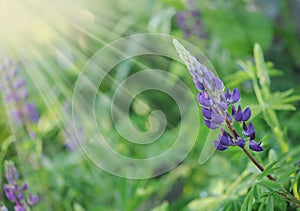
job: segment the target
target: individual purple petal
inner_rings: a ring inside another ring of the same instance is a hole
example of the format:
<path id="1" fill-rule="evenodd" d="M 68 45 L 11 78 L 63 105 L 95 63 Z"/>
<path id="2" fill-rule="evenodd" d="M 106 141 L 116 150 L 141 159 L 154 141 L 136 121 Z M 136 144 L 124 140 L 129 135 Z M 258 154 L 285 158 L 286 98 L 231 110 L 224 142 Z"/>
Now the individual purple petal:
<path id="1" fill-rule="evenodd" d="M 236 112 L 233 116 L 235 121 L 239 122 L 242 121 L 243 117 L 243 113 L 241 107 L 239 106 L 237 111 Z"/>
<path id="2" fill-rule="evenodd" d="M 229 101 L 231 97 L 231 93 L 229 88 L 228 88 L 225 94 L 224 94 L 227 100 L 228 101 Z"/>
<path id="3" fill-rule="evenodd" d="M 236 144 L 242 148 L 245 146 L 245 140 L 241 138 L 238 138 Z"/>
<path id="4" fill-rule="evenodd" d="M 28 204 L 32 206 L 33 205 L 37 203 L 38 203 L 39 199 L 38 195 L 34 194 L 36 195 L 31 195 L 33 194 L 29 193 Z"/>
<path id="5" fill-rule="evenodd" d="M 256 141 L 250 140 L 249 147 L 251 150 L 256 151 L 263 151 L 263 147 L 258 143 L 254 142 Z"/>
<path id="6" fill-rule="evenodd" d="M 243 126 L 243 131 L 246 131 L 247 129 L 246 123 L 244 122 L 243 121 L 242 128 Z"/>
<path id="7" fill-rule="evenodd" d="M 251 115 L 251 111 L 249 107 L 247 107 L 243 113 L 243 116 L 242 121 L 248 121 Z"/>
<path id="8" fill-rule="evenodd" d="M 231 102 L 234 103 L 238 102 L 240 99 L 240 93 L 238 89 L 236 87 L 233 91 L 231 98 Z"/>
<path id="9" fill-rule="evenodd" d="M 224 117 L 221 115 L 216 113 L 212 113 L 212 119 L 211 117 L 213 123 L 214 122 L 216 124 L 220 124 L 224 122 Z"/>
<path id="10" fill-rule="evenodd" d="M 13 83 L 13 87 L 14 89 L 18 89 L 25 86 L 26 85 L 26 81 L 23 79 L 16 79 Z"/>
<path id="11" fill-rule="evenodd" d="M 255 136 L 255 131 L 254 126 L 252 122 L 250 122 L 246 130 L 243 129 L 243 134 L 249 137 L 253 137 L 254 134 Z"/>
<path id="12" fill-rule="evenodd" d="M 218 128 L 219 125 L 214 124 L 212 121 L 204 119 L 204 122 L 207 127 L 211 129 L 215 129 Z"/>
<path id="13" fill-rule="evenodd" d="M 236 109 L 234 105 L 232 105 L 232 115 L 235 115 L 236 113 Z"/>
<path id="14" fill-rule="evenodd" d="M 203 107 L 202 109 L 202 113 L 205 118 L 209 120 L 211 119 L 212 113 L 211 115 L 212 111 L 208 109 Z"/>
<path id="15" fill-rule="evenodd" d="M 203 73 L 206 72 L 207 72 L 207 67 L 204 65 L 202 64 L 201 63 L 200 68 Z"/>
<path id="16" fill-rule="evenodd" d="M 203 83 L 202 85 L 198 79 L 195 84 L 197 89 L 199 90 L 197 91 L 203 91 L 204 90 Z"/>
<path id="17" fill-rule="evenodd" d="M 14 190 L 19 190 L 19 187 L 16 181 L 13 181 L 13 184 Z"/>
<path id="18" fill-rule="evenodd" d="M 18 205 L 14 206 L 14 211 L 26 211 L 26 208 L 21 204 L 16 204 Z"/>
<path id="19" fill-rule="evenodd" d="M 228 147 L 222 144 L 218 141 L 214 140 L 214 144 L 216 148 L 217 149 L 221 151 L 223 151 L 227 149 Z"/>
<path id="20" fill-rule="evenodd" d="M 35 123 L 37 123 L 39 119 L 39 115 L 36 109 L 35 105 L 34 105 L 30 103 L 25 103 L 23 109 L 23 111 L 27 118 L 31 121 Z"/>
<path id="21" fill-rule="evenodd" d="M 15 202 L 16 201 L 16 197 L 15 193 L 12 189 L 12 188 L 5 184 L 3 188 L 6 196 L 11 202 Z"/>
<path id="22" fill-rule="evenodd" d="M 215 85 L 215 88 L 222 91 L 224 88 L 224 84 L 223 83 L 219 78 L 215 77 L 214 76 L 213 81 Z"/>
<path id="23" fill-rule="evenodd" d="M 18 199 L 20 200 L 24 200 L 24 195 L 20 190 L 18 194 Z"/>
<path id="24" fill-rule="evenodd" d="M 223 145 L 227 146 L 232 145 L 230 138 L 225 136 L 219 136 L 219 142 Z"/>
<path id="25" fill-rule="evenodd" d="M 221 101 L 217 102 L 217 103 L 222 110 L 225 111 L 227 110 L 228 106 L 229 105 L 225 102 L 219 102 Z"/>
<path id="26" fill-rule="evenodd" d="M 21 189 L 23 190 L 27 190 L 29 186 L 27 182 L 24 182 Z"/>
<path id="27" fill-rule="evenodd" d="M 210 100 L 207 95 L 206 93 L 198 93 L 198 94 L 197 98 L 200 105 L 204 107 L 209 107 L 211 104 Z"/>
<path id="28" fill-rule="evenodd" d="M 211 90 L 212 88 L 210 81 L 206 78 L 204 76 L 203 83 L 205 90 Z"/>

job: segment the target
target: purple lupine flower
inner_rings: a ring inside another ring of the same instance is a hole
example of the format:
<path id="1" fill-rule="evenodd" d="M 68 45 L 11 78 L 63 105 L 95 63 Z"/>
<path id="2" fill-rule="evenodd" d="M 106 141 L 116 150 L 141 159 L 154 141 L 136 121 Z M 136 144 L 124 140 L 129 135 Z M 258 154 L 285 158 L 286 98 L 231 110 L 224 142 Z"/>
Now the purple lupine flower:
<path id="1" fill-rule="evenodd" d="M 247 140 L 249 143 L 249 148 L 254 151 L 261 151 L 263 150 L 262 146 L 254 141 L 255 137 L 255 131 L 253 123 L 251 121 L 247 126 L 246 122 L 251 118 L 251 109 L 248 107 L 243 111 L 239 104 L 236 110 L 236 105 L 240 100 L 240 92 L 236 87 L 232 92 L 228 89 L 224 91 L 225 88 L 222 80 L 215 76 L 213 72 L 209 70 L 187 51 L 178 41 L 174 39 L 173 43 L 181 59 L 185 64 L 189 70 L 198 91 L 197 100 L 202 109 L 202 113 L 204 117 L 204 122 L 207 127 L 211 129 L 216 129 L 225 124 L 228 128 L 231 135 L 222 128 L 222 133 L 214 143 L 215 147 L 219 150 L 222 151 L 226 150 L 229 146 L 237 146 L 244 148 Z M 233 124 L 241 122 L 243 130 L 240 135 L 237 131 L 233 129 Z M 227 111 L 231 109 L 231 113 Z"/>
<path id="2" fill-rule="evenodd" d="M 15 66 L 12 61 L 7 58 L 4 58 L 1 67 L 0 71 L 2 74 L 1 89 L 3 93 L 3 97 L 4 101 L 8 106 L 9 110 L 8 112 L 11 118 L 15 124 L 21 124 L 25 125 L 25 121 L 27 126 L 26 129 L 29 131 L 27 131 L 32 138 L 36 136 L 32 128 L 29 128 L 27 123 L 37 123 L 39 119 L 39 115 L 35 105 L 28 102 L 28 92 L 26 88 L 26 81 L 18 76 L 19 70 Z"/>
<path id="3" fill-rule="evenodd" d="M 38 203 L 39 199 L 37 195 L 33 195 L 29 193 L 27 198 L 26 191 L 28 190 L 29 186 L 27 182 L 23 182 L 23 183 L 20 187 L 19 184 L 19 179 L 18 172 L 13 162 L 11 161 L 5 161 L 5 173 L 8 184 L 4 184 L 3 187 L 4 193 L 8 200 L 15 204 L 14 209 L 16 211 L 25 211 L 28 207 Z"/>
<path id="4" fill-rule="evenodd" d="M 177 12 L 176 19 L 177 23 L 179 28 L 184 32 L 185 37 L 189 37 L 194 36 L 198 37 L 200 39 L 205 39 L 207 36 L 203 29 L 203 23 L 201 20 L 201 14 L 199 10 L 191 9 L 188 10 Z M 192 3 L 194 2 L 189 2 L 190 6 L 190 8 L 195 8 L 195 5 Z"/>

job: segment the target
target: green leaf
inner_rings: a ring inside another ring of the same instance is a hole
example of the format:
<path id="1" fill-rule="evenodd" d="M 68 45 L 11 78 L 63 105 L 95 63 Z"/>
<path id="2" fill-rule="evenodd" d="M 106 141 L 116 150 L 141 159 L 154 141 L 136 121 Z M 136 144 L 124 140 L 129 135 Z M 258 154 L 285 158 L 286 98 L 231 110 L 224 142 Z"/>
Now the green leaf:
<path id="1" fill-rule="evenodd" d="M 288 97 L 283 100 L 283 103 L 288 103 L 298 101 L 300 100 L 300 95 L 293 95 L 295 96 Z"/>
<path id="2" fill-rule="evenodd" d="M 277 161 L 274 162 L 268 165 L 265 169 L 258 177 L 259 180 L 270 174 L 275 170 L 279 168 L 280 167 L 275 167 L 274 169 L 274 167 L 277 163 Z"/>
<path id="3" fill-rule="evenodd" d="M 275 110 L 288 110 L 295 111 L 296 109 L 296 107 L 290 104 L 280 104 L 276 105 L 273 105 L 269 107 Z"/>
<path id="4" fill-rule="evenodd" d="M 242 211 L 252 211 L 252 206 L 254 201 L 253 192 L 253 188 L 251 188 L 251 189 L 248 193 L 245 199 L 244 200 L 242 205 L 241 208 Z"/>
<path id="5" fill-rule="evenodd" d="M 254 184 L 253 189 L 253 196 L 256 201 L 260 201 L 260 190 L 257 184 Z"/>
<path id="6" fill-rule="evenodd" d="M 275 191 L 281 190 L 283 189 L 281 185 L 278 182 L 270 180 L 262 180 L 257 183 L 264 187 L 270 190 L 270 191 L 274 193 L 274 192 L 276 193 Z"/>
<path id="7" fill-rule="evenodd" d="M 274 203 L 272 195 L 269 195 L 267 198 L 266 203 L 267 207 L 266 205 L 266 211 L 274 211 Z"/>
<path id="8" fill-rule="evenodd" d="M 270 80 L 266 67 L 264 59 L 264 56 L 261 48 L 259 44 L 257 42 L 254 46 L 254 56 L 256 67 L 257 78 L 259 79 L 260 85 L 263 87 L 267 87 L 267 89 L 270 85 Z"/>
<path id="9" fill-rule="evenodd" d="M 234 87 L 246 81 L 251 79 L 249 75 L 245 72 L 243 71 L 239 71 L 233 74 L 228 75 L 224 80 L 227 81 L 227 85 L 230 87 Z"/>

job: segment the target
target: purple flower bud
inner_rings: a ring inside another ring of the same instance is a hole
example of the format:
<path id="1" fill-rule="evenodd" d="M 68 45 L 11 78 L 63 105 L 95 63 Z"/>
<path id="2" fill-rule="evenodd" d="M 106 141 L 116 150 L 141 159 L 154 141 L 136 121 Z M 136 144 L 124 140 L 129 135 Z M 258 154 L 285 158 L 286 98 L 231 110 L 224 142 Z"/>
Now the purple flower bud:
<path id="1" fill-rule="evenodd" d="M 5 184 L 3 188 L 6 196 L 11 202 L 15 202 L 16 200 L 16 196 L 14 190 L 12 188 Z"/>
<path id="2" fill-rule="evenodd" d="M 23 109 L 23 111 L 27 118 L 31 121 L 35 123 L 37 123 L 39 119 L 39 115 L 37 111 L 35 106 L 33 104 L 29 103 L 25 103 Z"/>
<path id="3" fill-rule="evenodd" d="M 213 123 L 214 121 L 214 123 L 219 125 L 220 124 L 224 122 L 224 117 L 221 115 L 216 113 L 212 113 L 212 119 L 211 117 L 212 121 Z"/>
<path id="4" fill-rule="evenodd" d="M 249 107 L 247 107 L 243 113 L 243 116 L 242 121 L 244 121 L 244 122 L 249 120 L 249 119 L 251 115 L 251 111 Z"/>
<path id="5" fill-rule="evenodd" d="M 218 106 L 224 111 L 226 111 L 228 107 L 228 104 L 225 102 L 219 102 L 221 101 L 217 102 Z"/>
<path id="6" fill-rule="evenodd" d="M 202 109 L 202 113 L 205 118 L 209 120 L 211 119 L 212 115 L 212 111 L 204 107 Z"/>
<path id="7" fill-rule="evenodd" d="M 34 194 L 36 195 L 31 195 L 33 194 L 29 193 L 28 204 L 32 206 L 33 205 L 37 203 L 38 203 L 39 199 L 38 195 Z"/>
<path id="8" fill-rule="evenodd" d="M 224 84 L 223 83 L 219 78 L 215 77 L 214 76 L 213 80 L 215 87 L 217 90 L 223 91 L 224 88 Z"/>
<path id="9" fill-rule="evenodd" d="M 26 81 L 22 79 L 16 79 L 13 83 L 13 87 L 14 89 L 18 89 L 25 86 L 26 85 Z"/>
<path id="10" fill-rule="evenodd" d="M 259 144 L 252 140 L 250 140 L 249 147 L 251 150 L 256 151 L 263 151 L 263 147 Z"/>
<path id="11" fill-rule="evenodd" d="M 216 148 L 217 149 L 221 151 L 223 151 L 227 149 L 228 147 L 222 144 L 218 141 L 214 140 L 214 144 Z"/>
<path id="12" fill-rule="evenodd" d="M 244 122 L 243 125 L 243 134 L 249 137 L 250 137 L 251 140 L 253 140 L 255 136 L 255 130 L 252 122 L 250 122 L 248 126 L 248 128 Z"/>
<path id="13" fill-rule="evenodd" d="M 26 209 L 22 204 L 18 204 L 14 206 L 14 211 L 26 211 Z"/>
<path id="14" fill-rule="evenodd" d="M 204 119 L 204 122 L 207 127 L 211 129 L 215 129 L 218 128 L 219 125 L 217 125 L 211 121 L 206 119 Z"/>
<path id="15" fill-rule="evenodd" d="M 203 92 L 202 93 L 198 93 L 198 97 L 197 98 L 200 105 L 207 108 L 207 106 L 208 108 L 211 104 L 210 100 L 207 94 Z"/>
<path id="16" fill-rule="evenodd" d="M 232 93 L 231 93 L 229 88 L 228 88 L 225 94 L 225 96 L 228 102 L 231 103 L 235 103 L 239 101 L 240 99 L 240 93 L 238 89 L 236 88 L 234 89 Z"/>
<path id="17" fill-rule="evenodd" d="M 23 199 L 24 201 L 24 195 L 20 190 L 18 194 L 18 199 L 22 201 Z"/>
<path id="18" fill-rule="evenodd" d="M 242 148 L 245 146 L 245 140 L 241 138 L 238 137 L 236 144 Z"/>
<path id="19" fill-rule="evenodd" d="M 236 109 L 234 105 L 232 105 L 232 115 L 235 115 L 236 113 Z"/>
<path id="20" fill-rule="evenodd" d="M 28 188 L 29 187 L 27 182 L 24 182 L 21 189 L 23 190 L 27 190 Z"/>
<path id="21" fill-rule="evenodd" d="M 195 84 L 197 89 L 199 90 L 197 91 L 203 91 L 204 89 L 203 84 L 201 84 L 198 80 Z"/>
<path id="22" fill-rule="evenodd" d="M 243 117 L 243 113 L 241 108 L 239 105 L 238 109 L 233 116 L 234 120 L 238 122 L 242 121 Z M 234 109 L 234 106 L 233 107 Z"/>
<path id="23" fill-rule="evenodd" d="M 19 187 L 16 181 L 13 181 L 13 184 L 12 182 L 14 190 L 19 190 Z"/>
<path id="24" fill-rule="evenodd" d="M 233 91 L 231 98 L 231 102 L 234 103 L 238 102 L 240 99 L 240 93 L 238 89 L 236 87 Z"/>

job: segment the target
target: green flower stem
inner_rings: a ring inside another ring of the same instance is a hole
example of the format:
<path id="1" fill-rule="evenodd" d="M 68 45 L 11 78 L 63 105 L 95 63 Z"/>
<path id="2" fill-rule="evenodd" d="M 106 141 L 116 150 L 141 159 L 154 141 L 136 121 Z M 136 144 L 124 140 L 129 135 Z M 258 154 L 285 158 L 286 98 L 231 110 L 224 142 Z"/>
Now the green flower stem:
<path id="1" fill-rule="evenodd" d="M 257 161 L 247 149 L 243 147 L 242 149 L 243 151 L 248 157 L 257 167 L 259 170 L 263 172 L 264 171 L 264 167 Z M 226 117 L 226 123 L 228 128 L 236 141 L 237 139 L 237 138 L 234 132 L 233 133 L 233 129 L 232 126 L 230 122 Z M 271 180 L 275 181 L 275 180 L 271 175 L 267 175 L 267 177 Z"/>

